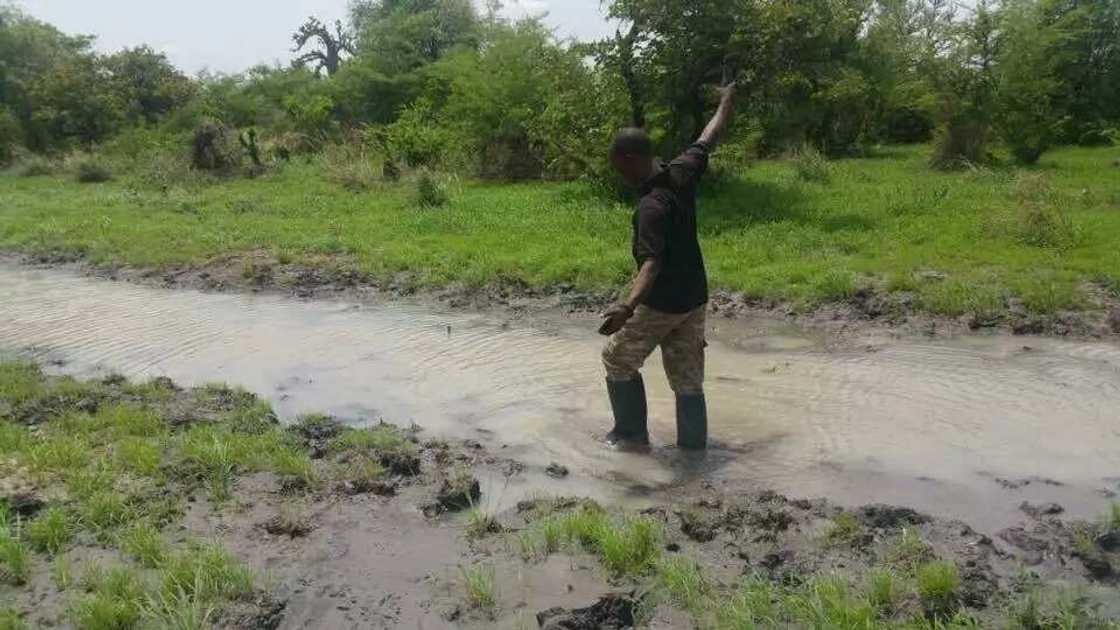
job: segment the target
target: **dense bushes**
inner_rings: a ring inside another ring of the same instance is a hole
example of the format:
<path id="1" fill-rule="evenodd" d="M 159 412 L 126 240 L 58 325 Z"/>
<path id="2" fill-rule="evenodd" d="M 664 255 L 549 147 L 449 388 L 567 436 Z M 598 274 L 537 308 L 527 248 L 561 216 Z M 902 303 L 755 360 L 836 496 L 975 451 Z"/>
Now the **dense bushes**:
<path id="1" fill-rule="evenodd" d="M 946 168 L 985 161 L 999 140 L 1019 162 L 1033 162 L 1055 143 L 1106 143 L 1120 123 L 1120 7 L 1101 0 L 1005 0 L 975 4 L 975 10 L 957 11 L 944 0 L 805 0 L 800 2 L 612 0 L 605 5 L 623 24 L 616 36 L 586 45 L 560 41 L 537 20 L 508 21 L 496 13 L 480 16 L 470 0 L 403 2 L 364 0 L 353 3 L 350 27 L 337 33 L 349 43 L 325 74 L 299 67 L 259 66 L 237 75 L 184 76 L 160 53 L 142 45 L 105 56 L 94 51 L 91 38 L 68 36 L 9 7 L 0 9 L 0 166 L 24 149 L 51 156 L 102 148 L 140 170 L 158 154 L 175 154 L 187 145 L 195 169 L 235 173 L 250 152 L 255 173 L 272 160 L 284 161 L 340 144 L 359 145 L 369 158 L 348 168 L 331 167 L 348 187 L 361 188 L 375 170 L 391 179 L 403 169 L 427 168 L 495 179 L 588 178 L 608 182 L 603 149 L 615 129 L 641 120 L 666 158 L 696 137 L 715 103 L 713 86 L 738 67 L 743 94 L 739 124 L 751 130 L 737 147 L 743 154 L 788 154 L 810 144 L 827 156 L 857 155 L 875 143 L 938 141 L 932 163 Z M 248 153 L 237 141 L 249 128 L 259 131 L 259 143 Z"/>

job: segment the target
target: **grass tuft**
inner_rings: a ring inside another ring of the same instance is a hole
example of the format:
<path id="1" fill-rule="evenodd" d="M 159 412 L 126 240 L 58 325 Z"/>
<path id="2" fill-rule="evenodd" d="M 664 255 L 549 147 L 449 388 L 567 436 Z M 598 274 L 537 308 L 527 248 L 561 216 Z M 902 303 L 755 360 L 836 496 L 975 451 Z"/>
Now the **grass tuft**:
<path id="1" fill-rule="evenodd" d="M 120 549 L 132 557 L 142 566 L 146 568 L 156 568 L 162 565 L 168 555 L 168 547 L 157 528 L 147 521 L 141 521 L 129 527 L 120 537 Z"/>
<path id="2" fill-rule="evenodd" d="M 933 562 L 924 565 L 919 568 L 916 575 L 917 581 L 917 589 L 924 609 L 927 615 L 936 619 L 943 619 L 951 617 L 956 611 L 958 604 L 958 593 L 960 585 L 960 580 L 956 565 L 950 562 Z"/>
<path id="3" fill-rule="evenodd" d="M 173 598 L 183 594 L 202 602 L 211 603 L 234 598 L 251 593 L 253 586 L 252 572 L 237 561 L 218 544 L 198 546 L 171 556 L 164 563 L 161 581 L 160 596 Z"/>
<path id="4" fill-rule="evenodd" d="M 27 538 L 32 548 L 39 552 L 56 555 L 73 539 L 73 527 L 65 510 L 59 507 L 53 507 L 47 510 L 28 525 L 27 530 Z"/>
<path id="5" fill-rule="evenodd" d="M 496 578 L 496 569 L 491 565 L 477 565 L 469 567 L 460 567 L 466 602 L 469 608 L 490 611 L 494 610 L 497 605 Z"/>

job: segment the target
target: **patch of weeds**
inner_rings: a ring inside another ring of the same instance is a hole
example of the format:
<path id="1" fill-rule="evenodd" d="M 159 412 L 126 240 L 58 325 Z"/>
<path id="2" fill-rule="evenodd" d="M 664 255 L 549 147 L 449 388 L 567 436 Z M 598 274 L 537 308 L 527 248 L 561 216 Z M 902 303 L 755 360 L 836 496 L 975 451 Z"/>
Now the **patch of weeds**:
<path id="1" fill-rule="evenodd" d="M 111 491 L 100 491 L 82 499 L 79 509 L 81 520 L 84 525 L 91 529 L 102 539 L 111 531 L 127 522 L 132 516 L 132 511 L 123 497 L 120 493 Z"/>
<path id="2" fill-rule="evenodd" d="M 5 583 L 17 586 L 24 584 L 29 576 L 30 568 L 30 554 L 20 536 L 19 523 L 0 529 L 0 583 Z"/>
<path id="3" fill-rule="evenodd" d="M 717 627 L 729 630 L 746 630 L 779 627 L 779 613 L 777 605 L 779 594 L 777 587 L 767 580 L 751 576 L 736 590 L 723 600 L 716 610 Z"/>
<path id="4" fill-rule="evenodd" d="M 274 412 L 267 402 L 258 400 L 244 406 L 240 406 L 228 412 L 222 416 L 221 420 L 233 433 L 243 435 L 262 435 L 278 428 L 278 421 Z"/>
<path id="5" fill-rule="evenodd" d="M 68 472 L 63 476 L 69 496 L 77 498 L 88 497 L 99 493 L 111 491 L 114 485 L 114 477 L 112 471 L 103 460 L 93 466 Z"/>
<path id="6" fill-rule="evenodd" d="M 1045 177 L 1037 174 L 1023 174 L 1017 179 L 1015 187 L 1015 196 L 1018 202 L 1018 211 L 1013 224 L 1013 232 L 1017 239 L 1028 245 L 1045 248 L 1068 248 L 1077 244 L 1080 237 L 1080 229 L 1075 223 L 1066 206 L 1066 200 L 1056 192 Z"/>
<path id="7" fill-rule="evenodd" d="M 689 558 L 678 556 L 661 561 L 657 566 L 657 580 L 660 586 L 665 589 L 674 605 L 697 616 L 702 613 L 706 599 L 710 590 L 710 585 L 703 575 L 697 562 Z"/>
<path id="8" fill-rule="evenodd" d="M 532 522 L 530 527 L 519 534 L 519 543 L 522 557 L 528 560 L 539 556 L 546 557 L 560 550 L 565 538 L 564 526 L 561 519 L 555 515 Z"/>
<path id="9" fill-rule="evenodd" d="M 1084 302 L 1075 284 L 1059 283 L 1036 277 L 1018 283 L 1016 292 L 1026 307 L 1033 313 L 1046 314 L 1053 314 L 1060 311 L 1077 309 Z"/>
<path id="10" fill-rule="evenodd" d="M 851 298 L 856 292 L 854 276 L 849 271 L 835 270 L 830 270 L 818 278 L 814 283 L 814 294 L 824 301 L 841 301 Z"/>
<path id="11" fill-rule="evenodd" d="M 375 452 L 398 451 L 410 451 L 414 449 L 413 444 L 395 427 L 383 424 L 373 427 L 362 429 L 347 429 L 330 442 L 332 450 L 341 451 L 371 451 Z"/>
<path id="12" fill-rule="evenodd" d="M 871 573 L 868 580 L 867 597 L 870 604 L 877 612 L 880 617 L 889 617 L 895 614 L 903 597 L 903 593 L 898 580 L 894 573 L 888 570 L 878 570 Z"/>
<path id="13" fill-rule="evenodd" d="M 27 177 L 39 177 L 52 175 L 56 172 L 57 168 L 56 164 L 45 158 L 36 156 L 26 159 L 19 171 L 20 176 Z"/>
<path id="14" fill-rule="evenodd" d="M 163 453 L 161 448 L 148 440 L 133 437 L 121 440 L 113 449 L 119 466 L 131 472 L 149 477 L 155 477 L 159 471 Z"/>
<path id="15" fill-rule="evenodd" d="M 0 608 L 0 630 L 30 630 L 30 626 L 25 622 L 16 610 L 4 607 L 6 608 Z"/>
<path id="16" fill-rule="evenodd" d="M 972 315 L 975 320 L 981 322 L 997 322 L 1005 313 L 1007 309 L 1005 293 L 999 289 L 976 283 L 955 279 L 950 279 L 943 282 L 923 287 L 921 298 L 922 304 L 925 308 L 934 313 L 950 316 Z"/>
<path id="17" fill-rule="evenodd" d="M 422 170 L 416 177 L 414 196 L 414 201 L 421 209 L 430 209 L 441 208 L 449 204 L 451 200 L 451 192 L 449 183 L 445 177 L 436 175 L 427 170 Z"/>
<path id="18" fill-rule="evenodd" d="M 894 568 L 908 573 L 912 573 L 917 570 L 919 566 L 933 559 L 933 549 L 924 541 L 916 530 L 912 528 L 904 528 L 898 537 L 891 541 L 884 554 L 884 559 L 887 565 Z"/>
<path id="19" fill-rule="evenodd" d="M 141 618 L 143 605 L 146 599 L 145 588 L 138 576 L 125 568 L 117 567 L 99 576 L 98 582 L 87 587 L 90 594 L 82 598 L 70 608 L 69 615 L 75 627 L 81 630 L 118 630 L 136 627 Z"/>
<path id="20" fill-rule="evenodd" d="M 212 427 L 198 427 L 189 430 L 182 442 L 181 449 L 186 462 L 198 468 L 200 474 L 209 491 L 211 499 L 219 504 L 230 498 L 237 471 L 237 464 L 231 441 Z"/>
<path id="21" fill-rule="evenodd" d="M 112 172 L 104 165 L 92 159 L 87 159 L 78 163 L 76 173 L 76 178 L 79 183 L 102 183 L 112 180 Z"/>
<path id="22" fill-rule="evenodd" d="M 71 565 L 68 559 L 64 556 L 57 556 L 51 565 L 50 572 L 51 581 L 59 591 L 66 591 L 72 586 L 74 580 Z"/>
<path id="23" fill-rule="evenodd" d="M 174 594 L 160 592 L 150 596 L 145 604 L 144 611 L 145 617 L 155 620 L 159 628 L 166 630 L 197 630 L 211 627 L 211 618 L 214 613 L 214 608 L 199 601 L 180 591 Z"/>
<path id="24" fill-rule="evenodd" d="M 929 617 L 937 619 L 943 619 L 951 617 L 958 607 L 958 593 L 960 586 L 960 579 L 956 565 L 950 562 L 930 562 L 919 567 L 916 574 L 917 590 L 924 610 Z"/>
<path id="25" fill-rule="evenodd" d="M 460 567 L 461 575 L 465 592 L 466 602 L 469 608 L 488 611 L 493 611 L 497 605 L 496 580 L 496 569 L 491 565 L 478 565 L 469 567 Z"/>
<path id="26" fill-rule="evenodd" d="M 824 535 L 825 540 L 829 545 L 838 546 L 853 546 L 861 544 L 864 540 L 864 527 L 858 518 L 850 512 L 842 512 L 834 517 L 831 524 Z"/>
<path id="27" fill-rule="evenodd" d="M 798 149 L 793 156 L 793 165 L 798 178 L 805 182 L 826 183 L 831 179 L 832 167 L 825 155 L 814 146 L 807 143 Z"/>
<path id="28" fill-rule="evenodd" d="M 489 534 L 502 532 L 501 526 L 494 515 L 481 508 L 476 506 L 468 512 L 466 534 L 469 539 L 481 539 Z"/>
<path id="29" fill-rule="evenodd" d="M 634 517 L 625 519 L 620 526 L 607 527 L 600 530 L 600 538 L 598 542 L 598 551 L 605 567 L 611 574 L 619 576 L 639 576 L 648 573 L 660 556 L 662 535 L 660 526 L 651 519 Z"/>
<path id="30" fill-rule="evenodd" d="M 122 535 L 119 542 L 121 550 L 133 558 L 142 566 L 146 568 L 158 568 L 168 556 L 168 547 L 157 528 L 147 521 L 140 521 L 127 529 Z"/>
<path id="31" fill-rule="evenodd" d="M 69 435 L 59 435 L 47 438 L 32 446 L 28 451 L 28 461 L 33 469 L 47 473 L 68 471 L 83 468 L 87 461 L 90 450 L 89 444 L 82 438 Z"/>
<path id="32" fill-rule="evenodd" d="M 73 527 L 65 510 L 59 507 L 52 507 L 39 516 L 27 526 L 27 538 L 32 548 L 39 552 L 54 555 L 58 554 L 71 540 L 73 536 Z"/>
<path id="33" fill-rule="evenodd" d="M 308 488 L 314 486 L 317 482 L 317 476 L 309 456 L 303 451 L 288 447 L 276 449 L 272 455 L 270 465 L 271 470 L 277 474 L 296 481 L 300 487 Z"/>
<path id="34" fill-rule="evenodd" d="M 29 434 L 25 428 L 20 426 L 4 422 L 0 422 L 0 454 L 18 453 L 24 450 L 30 442 Z"/>
<path id="35" fill-rule="evenodd" d="M 214 602 L 231 599 L 250 593 L 253 587 L 252 572 L 233 558 L 227 551 L 217 544 L 211 544 L 192 548 L 169 557 L 164 565 L 161 580 L 161 594 L 169 598 L 182 593 L 203 602 Z"/>
<path id="36" fill-rule="evenodd" d="M 803 621 L 808 627 L 817 628 L 857 629 L 874 627 L 877 612 L 868 601 L 854 594 L 843 579 L 836 577 L 814 578 L 802 588 L 801 592 L 789 594 L 783 606 L 788 610 L 791 617 Z"/>
<path id="37" fill-rule="evenodd" d="M 1120 502 L 1112 502 L 1108 512 L 1105 517 L 1103 525 L 1107 531 L 1120 531 Z"/>

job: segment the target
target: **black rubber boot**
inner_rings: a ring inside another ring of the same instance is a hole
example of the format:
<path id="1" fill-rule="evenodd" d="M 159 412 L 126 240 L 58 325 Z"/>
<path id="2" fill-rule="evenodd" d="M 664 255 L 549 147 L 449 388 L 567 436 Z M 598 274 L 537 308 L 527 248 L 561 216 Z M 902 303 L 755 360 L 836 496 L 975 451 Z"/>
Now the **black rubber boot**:
<path id="1" fill-rule="evenodd" d="M 683 449 L 694 450 L 703 450 L 707 448 L 707 432 L 708 434 L 706 403 L 704 394 L 696 394 L 692 395 L 678 395 L 676 399 L 676 412 L 678 435 L 678 446 Z"/>
<path id="2" fill-rule="evenodd" d="M 644 382 L 639 374 L 635 379 L 627 381 L 607 381 L 607 387 L 615 421 L 614 429 L 607 435 L 606 440 L 611 446 L 645 446 L 649 444 L 649 436 L 647 426 L 647 406 Z"/>

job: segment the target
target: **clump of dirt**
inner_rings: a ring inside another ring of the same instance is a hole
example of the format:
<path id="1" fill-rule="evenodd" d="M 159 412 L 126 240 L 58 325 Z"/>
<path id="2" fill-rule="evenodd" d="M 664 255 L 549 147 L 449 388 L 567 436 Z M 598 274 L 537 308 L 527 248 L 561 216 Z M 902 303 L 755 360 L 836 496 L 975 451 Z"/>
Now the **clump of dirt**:
<path id="1" fill-rule="evenodd" d="M 569 476 L 569 470 L 567 467 L 552 461 L 546 468 L 545 473 L 554 479 L 563 479 Z"/>
<path id="2" fill-rule="evenodd" d="M 861 507 L 856 513 L 863 522 L 869 527 L 882 530 L 896 529 L 907 525 L 912 526 L 928 523 L 932 520 L 929 516 L 919 513 L 914 510 L 903 507 L 883 505 L 870 505 Z"/>
<path id="3" fill-rule="evenodd" d="M 457 475 L 452 477 L 445 477 L 436 493 L 434 501 L 423 508 L 426 515 L 433 516 L 447 512 L 454 512 L 469 509 L 478 503 L 481 496 L 481 486 L 479 480 L 469 475 Z"/>
<path id="4" fill-rule="evenodd" d="M 636 603 L 632 596 L 613 594 L 604 597 L 594 604 L 586 608 L 571 610 L 556 608 L 537 613 L 537 620 L 541 630 L 620 630 L 634 627 L 635 622 L 634 615 Z"/>

